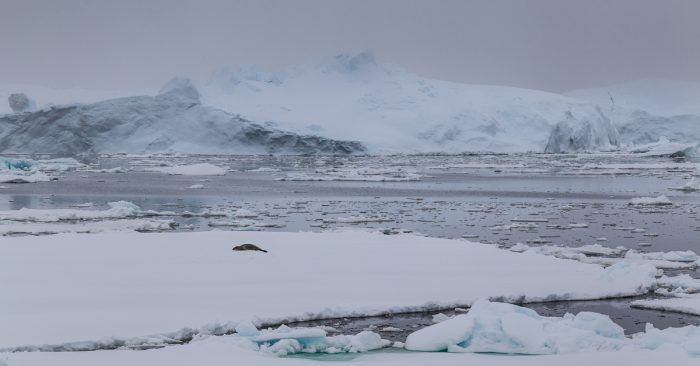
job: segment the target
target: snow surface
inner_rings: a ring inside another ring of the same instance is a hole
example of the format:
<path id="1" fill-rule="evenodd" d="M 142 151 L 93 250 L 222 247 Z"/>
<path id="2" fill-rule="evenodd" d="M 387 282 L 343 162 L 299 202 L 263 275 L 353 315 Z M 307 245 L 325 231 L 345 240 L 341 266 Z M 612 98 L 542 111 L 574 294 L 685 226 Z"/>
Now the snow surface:
<path id="1" fill-rule="evenodd" d="M 309 233 L 240 232 L 211 232 L 138 234 L 111 232 L 91 235 L 75 234 L 35 237 L 7 237 L 0 241 L 0 296 L 3 310 L 0 314 L 0 348 L 27 345 L 58 344 L 77 341 L 84 347 L 107 336 L 115 342 L 125 338 L 161 334 L 185 328 L 200 329 L 208 324 L 219 328 L 252 318 L 257 325 L 293 320 L 376 314 L 414 310 L 466 307 L 481 298 L 521 301 L 564 299 L 592 299 L 644 293 L 654 286 L 655 268 L 642 265 L 613 266 L 608 268 L 538 255 L 524 255 L 470 242 L 405 235 L 389 236 L 368 232 Z M 239 243 L 254 243 L 270 252 L 235 252 L 230 249 Z M 387 265 L 387 258 L 395 258 L 391 265 Z"/>

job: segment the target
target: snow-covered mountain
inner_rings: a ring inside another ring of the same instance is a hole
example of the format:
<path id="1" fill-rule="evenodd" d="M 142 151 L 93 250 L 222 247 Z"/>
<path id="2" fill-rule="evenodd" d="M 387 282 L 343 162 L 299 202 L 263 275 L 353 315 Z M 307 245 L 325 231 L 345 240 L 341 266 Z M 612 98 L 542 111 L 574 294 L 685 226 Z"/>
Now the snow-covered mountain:
<path id="1" fill-rule="evenodd" d="M 301 133 L 315 133 L 332 138 L 363 141 L 372 152 L 444 152 L 487 151 L 504 152 L 545 151 L 552 129 L 561 121 L 573 126 L 587 124 L 605 127 L 608 122 L 590 102 L 541 91 L 497 86 L 470 85 L 427 79 L 407 72 L 399 67 L 378 63 L 370 51 L 356 54 L 342 54 L 315 64 L 297 66 L 275 73 L 267 73 L 248 68 L 234 70 L 226 69 L 216 73 L 202 89 L 203 102 L 256 121 L 269 121 L 280 128 Z M 608 132 L 604 127 L 600 135 L 579 144 L 570 144 L 565 147 L 592 150 L 615 148 L 616 140 L 607 140 Z"/>
<path id="2" fill-rule="evenodd" d="M 365 151 L 361 143 L 350 141 L 338 141 L 311 135 L 300 135 L 262 126 L 235 115 L 202 104 L 196 87 L 187 79 L 173 79 L 155 96 L 139 96 L 114 99 L 88 104 L 76 104 L 47 108 L 34 112 L 11 114 L 0 117 L 0 152 L 73 154 L 90 153 L 143 153 L 166 152 L 238 154 L 261 153 L 314 153 L 345 154 Z"/>

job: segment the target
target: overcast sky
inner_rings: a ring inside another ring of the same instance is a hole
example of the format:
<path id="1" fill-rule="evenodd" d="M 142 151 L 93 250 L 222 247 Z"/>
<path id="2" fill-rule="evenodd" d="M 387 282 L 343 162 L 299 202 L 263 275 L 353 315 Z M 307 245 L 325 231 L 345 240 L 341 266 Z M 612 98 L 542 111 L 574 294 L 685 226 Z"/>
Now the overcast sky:
<path id="1" fill-rule="evenodd" d="M 373 50 L 378 61 L 398 64 L 415 73 L 434 78 L 471 83 L 509 85 L 557 91 L 622 82 L 640 78 L 655 77 L 700 81 L 700 0 L 464 0 L 458 1 L 420 0 L 256 0 L 244 1 L 228 0 L 0 0 L 0 82 L 40 84 L 58 88 L 79 87 L 90 89 L 131 89 L 154 88 L 176 75 L 185 75 L 201 82 L 222 66 L 253 65 L 264 70 L 277 70 L 289 64 L 310 62 L 345 51 Z"/>

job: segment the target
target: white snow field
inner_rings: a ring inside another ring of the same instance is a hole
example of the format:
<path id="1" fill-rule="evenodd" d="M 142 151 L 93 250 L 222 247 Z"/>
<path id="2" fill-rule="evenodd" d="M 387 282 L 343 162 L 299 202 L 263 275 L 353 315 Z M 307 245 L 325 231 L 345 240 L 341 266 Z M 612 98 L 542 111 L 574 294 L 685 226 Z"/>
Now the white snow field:
<path id="1" fill-rule="evenodd" d="M 294 320 L 378 314 L 413 310 L 464 307 L 484 298 L 512 301 L 530 301 L 562 299 L 593 299 L 646 293 L 655 283 L 656 268 L 647 264 L 614 265 L 608 268 L 534 254 L 519 254 L 472 242 L 405 235 L 389 236 L 368 232 L 307 233 L 237 232 L 211 231 L 207 232 L 146 234 L 117 232 L 94 234 L 61 234 L 38 237 L 5 237 L 0 242 L 0 301 L 4 305 L 0 317 L 0 348 L 73 342 L 67 349 L 90 349 L 92 344 L 118 344 L 131 340 L 177 337 L 171 333 L 187 327 L 194 329 L 233 329 L 240 321 L 252 320 L 258 325 Z M 257 244 L 270 253 L 231 251 L 234 245 L 248 242 Z"/>

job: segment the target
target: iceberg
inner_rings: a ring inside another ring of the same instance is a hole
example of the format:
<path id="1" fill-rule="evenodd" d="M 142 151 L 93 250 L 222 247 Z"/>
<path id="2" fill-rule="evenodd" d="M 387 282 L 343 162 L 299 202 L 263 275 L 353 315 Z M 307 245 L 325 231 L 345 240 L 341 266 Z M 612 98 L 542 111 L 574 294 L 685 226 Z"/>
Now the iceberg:
<path id="1" fill-rule="evenodd" d="M 299 154 L 351 154 L 365 151 L 364 146 L 356 141 L 334 140 L 307 133 L 299 134 L 263 126 L 245 118 L 203 104 L 195 86 L 188 79 L 176 78 L 165 85 L 157 96 L 133 96 L 86 104 L 73 104 L 46 108 L 35 112 L 0 116 L 0 151 L 19 153 L 49 153 L 71 155 L 86 153 L 146 153 L 169 152 L 231 154 L 235 153 L 248 154 L 282 153 Z"/>

